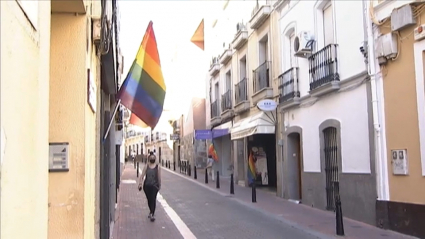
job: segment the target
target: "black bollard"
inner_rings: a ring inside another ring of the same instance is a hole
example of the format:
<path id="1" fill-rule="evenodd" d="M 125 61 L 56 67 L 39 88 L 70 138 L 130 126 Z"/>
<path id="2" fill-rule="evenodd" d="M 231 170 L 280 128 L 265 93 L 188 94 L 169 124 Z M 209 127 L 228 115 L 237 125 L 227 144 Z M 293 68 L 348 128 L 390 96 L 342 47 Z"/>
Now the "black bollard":
<path id="1" fill-rule="evenodd" d="M 256 183 L 254 179 L 254 182 L 252 184 L 252 203 L 256 203 L 257 202 L 256 197 Z"/>
<path id="2" fill-rule="evenodd" d="M 234 194 L 234 181 L 233 174 L 231 174 L 230 185 L 230 194 Z"/>
<path id="3" fill-rule="evenodd" d="M 194 179 L 197 179 L 197 169 L 195 164 L 194 169 Z"/>
<path id="4" fill-rule="evenodd" d="M 208 184 L 208 170 L 206 167 L 205 172 L 205 184 Z"/>
<path id="5" fill-rule="evenodd" d="M 137 179 L 139 176 L 139 162 L 137 162 L 137 166 L 136 173 Z"/>
<path id="6" fill-rule="evenodd" d="M 188 175 L 190 178 L 191 174 L 191 166 L 189 163 L 187 168 L 188 170 Z"/>
<path id="7" fill-rule="evenodd" d="M 220 187 L 219 170 L 218 172 L 217 170 L 216 175 L 216 188 L 219 189 Z"/>
<path id="8" fill-rule="evenodd" d="M 176 171 L 176 165 L 174 161 L 173 164 L 173 170 Z"/>
<path id="9" fill-rule="evenodd" d="M 339 236 L 343 236 L 345 235 L 344 231 L 343 218 L 341 201 L 339 193 L 339 182 L 334 182 L 335 196 L 334 198 L 335 202 L 336 221 L 336 234 Z"/>

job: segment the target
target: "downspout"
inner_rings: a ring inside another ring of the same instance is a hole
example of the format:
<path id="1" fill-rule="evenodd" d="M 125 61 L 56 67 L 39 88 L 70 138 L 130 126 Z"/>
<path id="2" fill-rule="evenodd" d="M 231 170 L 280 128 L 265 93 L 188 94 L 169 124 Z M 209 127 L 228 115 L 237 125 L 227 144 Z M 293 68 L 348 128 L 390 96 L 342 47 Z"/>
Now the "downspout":
<path id="1" fill-rule="evenodd" d="M 375 162 L 376 168 L 376 180 L 377 192 L 378 200 L 389 200 L 388 181 L 388 175 L 386 158 L 384 158 L 382 147 L 381 129 L 380 122 L 381 117 L 379 113 L 378 89 L 376 79 L 378 73 L 376 67 L 375 55 L 374 46 L 374 35 L 372 22 L 370 18 L 370 7 L 372 7 L 372 1 L 367 1 L 367 6 L 363 0 L 363 4 L 365 8 L 366 8 L 364 12 L 366 13 L 365 17 L 366 23 L 368 48 L 368 71 L 370 79 L 371 87 L 372 105 L 373 117 L 373 121 L 375 140 L 375 152 L 376 158 Z"/>

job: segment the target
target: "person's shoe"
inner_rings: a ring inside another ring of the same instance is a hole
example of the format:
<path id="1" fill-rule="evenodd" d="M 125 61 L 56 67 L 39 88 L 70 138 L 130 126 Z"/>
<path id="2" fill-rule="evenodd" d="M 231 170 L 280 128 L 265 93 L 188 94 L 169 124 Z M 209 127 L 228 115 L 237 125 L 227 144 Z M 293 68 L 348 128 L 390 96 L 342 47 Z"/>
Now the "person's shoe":
<path id="1" fill-rule="evenodd" d="M 150 220 L 152 223 L 153 221 L 154 223 L 155 219 L 154 215 L 151 215 Z"/>
<path id="2" fill-rule="evenodd" d="M 149 212 L 148 218 L 151 219 L 152 218 L 152 214 L 150 213 Z"/>

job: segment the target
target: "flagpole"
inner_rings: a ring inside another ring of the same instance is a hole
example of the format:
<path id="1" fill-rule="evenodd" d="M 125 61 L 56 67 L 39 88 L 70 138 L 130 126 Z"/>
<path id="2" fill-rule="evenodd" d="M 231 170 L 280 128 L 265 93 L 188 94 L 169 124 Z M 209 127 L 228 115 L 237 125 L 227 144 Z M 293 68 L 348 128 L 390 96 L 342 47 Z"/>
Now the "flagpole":
<path id="1" fill-rule="evenodd" d="M 121 101 L 121 100 L 120 98 L 117 102 L 117 103 L 114 110 L 113 115 L 112 115 L 107 129 L 103 138 L 102 143 L 104 143 L 109 133 L 111 126 L 119 106 Z"/>

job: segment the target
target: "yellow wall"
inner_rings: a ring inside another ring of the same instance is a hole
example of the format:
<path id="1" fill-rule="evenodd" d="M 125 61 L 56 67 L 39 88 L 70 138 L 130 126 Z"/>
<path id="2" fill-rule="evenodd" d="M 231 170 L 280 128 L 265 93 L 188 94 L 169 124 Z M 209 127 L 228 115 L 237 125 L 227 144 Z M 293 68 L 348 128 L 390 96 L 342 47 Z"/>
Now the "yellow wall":
<path id="1" fill-rule="evenodd" d="M 385 106 L 386 132 L 389 178 L 390 197 L 391 201 L 395 201 L 421 204 L 425 204 L 425 190 L 417 190 L 424 187 L 425 183 L 425 178 L 421 174 L 418 115 L 417 107 L 415 71 L 413 45 L 415 41 L 412 34 L 414 27 L 410 27 L 399 32 L 403 40 L 399 41 L 400 47 L 400 56 L 394 61 L 390 61 L 383 70 L 383 78 Z M 409 164 L 409 175 L 405 176 L 396 176 L 392 174 L 391 153 L 391 149 L 407 149 Z M 390 32 L 389 22 L 379 29 L 384 33 Z M 423 13 L 420 19 L 425 19 L 425 13 Z"/>
<path id="2" fill-rule="evenodd" d="M 48 219 L 47 210 L 48 183 L 48 135 L 49 67 L 50 15 L 50 1 L 38 1 L 38 23 L 37 30 L 34 30 L 16 1 L 1 1 L 1 126 L 4 131 L 6 139 L 4 153 L 2 157 L 1 178 L 1 238 L 24 238 L 43 239 L 47 237 L 47 223 Z"/>
<path id="3" fill-rule="evenodd" d="M 62 14 L 53 13 L 51 29 L 51 59 L 50 82 L 50 123 L 49 142 L 69 142 L 70 146 L 69 161 L 69 172 L 49 173 L 49 238 L 94 238 L 95 212 L 96 144 L 97 136 L 96 116 L 91 109 L 87 102 L 87 74 L 86 51 L 86 33 L 87 19 L 86 15 Z M 91 76 L 95 78 L 99 86 L 99 79 L 96 75 L 97 67 L 96 55 L 92 55 Z"/>

